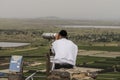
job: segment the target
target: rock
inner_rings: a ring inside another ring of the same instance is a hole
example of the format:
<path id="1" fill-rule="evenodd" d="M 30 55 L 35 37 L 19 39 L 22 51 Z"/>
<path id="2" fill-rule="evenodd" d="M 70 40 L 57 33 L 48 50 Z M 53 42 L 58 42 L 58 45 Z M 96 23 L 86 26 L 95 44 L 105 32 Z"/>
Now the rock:
<path id="1" fill-rule="evenodd" d="M 97 73 L 95 71 L 92 71 L 92 72 L 89 70 L 89 73 L 88 70 L 85 68 L 84 71 L 80 69 L 83 69 L 83 68 L 74 68 L 74 69 L 55 69 L 55 70 L 51 71 L 50 75 L 48 76 L 48 80 L 94 80 L 93 75 L 92 75 L 94 72 Z M 97 75 L 94 75 L 95 78 Z M 85 69 L 86 69 L 86 70 Z M 92 73 L 92 74 L 91 74 Z"/>

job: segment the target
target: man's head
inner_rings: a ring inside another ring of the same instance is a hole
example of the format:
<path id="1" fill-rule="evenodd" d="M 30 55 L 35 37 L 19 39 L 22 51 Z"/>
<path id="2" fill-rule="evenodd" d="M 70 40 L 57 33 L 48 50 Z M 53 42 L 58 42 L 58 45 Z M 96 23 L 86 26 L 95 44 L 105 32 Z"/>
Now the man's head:
<path id="1" fill-rule="evenodd" d="M 66 30 L 62 30 L 57 34 L 62 38 L 67 38 L 67 31 Z"/>
<path id="2" fill-rule="evenodd" d="M 57 40 L 63 38 L 67 38 L 67 31 L 65 30 L 61 30 L 57 35 L 56 33 L 55 40 Z"/>

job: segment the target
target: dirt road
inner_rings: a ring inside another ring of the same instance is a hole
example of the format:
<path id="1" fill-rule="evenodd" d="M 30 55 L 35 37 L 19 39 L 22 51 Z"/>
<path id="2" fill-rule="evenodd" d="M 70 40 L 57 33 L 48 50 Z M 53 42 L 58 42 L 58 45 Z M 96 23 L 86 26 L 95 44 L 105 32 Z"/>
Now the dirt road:
<path id="1" fill-rule="evenodd" d="M 90 51 L 84 50 L 79 50 L 78 56 L 79 55 L 88 56 L 86 55 L 90 56 L 103 57 L 113 57 L 114 58 L 120 56 L 120 52 L 114 52 L 102 51 L 92 51 L 94 50 Z"/>

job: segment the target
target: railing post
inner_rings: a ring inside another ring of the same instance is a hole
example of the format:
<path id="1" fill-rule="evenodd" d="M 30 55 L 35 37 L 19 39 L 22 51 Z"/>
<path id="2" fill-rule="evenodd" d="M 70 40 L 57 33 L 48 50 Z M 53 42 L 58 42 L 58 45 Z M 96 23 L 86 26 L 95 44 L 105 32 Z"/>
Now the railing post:
<path id="1" fill-rule="evenodd" d="M 48 77 L 50 70 L 50 53 L 47 53 L 46 58 L 46 73 Z"/>

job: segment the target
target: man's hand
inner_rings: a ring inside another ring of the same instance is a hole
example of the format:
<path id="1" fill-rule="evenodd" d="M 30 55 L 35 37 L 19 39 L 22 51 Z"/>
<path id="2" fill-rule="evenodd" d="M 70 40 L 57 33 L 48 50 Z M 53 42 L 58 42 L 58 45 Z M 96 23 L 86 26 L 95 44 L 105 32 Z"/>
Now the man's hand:
<path id="1" fill-rule="evenodd" d="M 55 36 L 55 40 L 58 40 L 59 38 L 59 34 L 56 34 Z"/>

